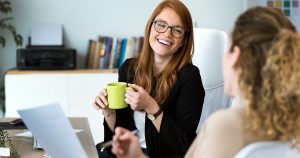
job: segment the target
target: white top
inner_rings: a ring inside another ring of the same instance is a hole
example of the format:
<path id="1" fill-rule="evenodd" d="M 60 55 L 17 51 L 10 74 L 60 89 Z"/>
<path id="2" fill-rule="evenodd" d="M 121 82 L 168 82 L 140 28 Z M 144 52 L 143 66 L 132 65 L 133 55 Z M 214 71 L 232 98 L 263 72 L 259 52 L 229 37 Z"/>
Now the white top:
<path id="1" fill-rule="evenodd" d="M 138 134 L 140 145 L 143 148 L 147 148 L 146 144 L 145 135 L 145 120 L 146 114 L 145 112 L 135 111 L 134 112 L 134 121 L 136 126 L 138 130 Z"/>

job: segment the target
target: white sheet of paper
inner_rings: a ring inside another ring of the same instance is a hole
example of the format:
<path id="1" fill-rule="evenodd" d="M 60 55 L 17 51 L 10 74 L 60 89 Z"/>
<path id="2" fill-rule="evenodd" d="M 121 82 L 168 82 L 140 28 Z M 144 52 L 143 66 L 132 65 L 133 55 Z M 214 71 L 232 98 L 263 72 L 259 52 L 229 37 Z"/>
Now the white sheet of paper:
<path id="1" fill-rule="evenodd" d="M 34 46 L 62 46 L 63 44 L 63 31 L 62 26 L 61 24 L 47 23 L 37 23 L 39 24 L 34 24 L 31 28 L 31 45 Z"/>
<path id="2" fill-rule="evenodd" d="M 27 132 L 23 132 L 15 134 L 15 136 L 20 137 L 33 137 L 31 131 L 25 131 Z M 83 129 L 74 129 L 74 132 L 77 133 L 84 131 Z"/>
<path id="3" fill-rule="evenodd" d="M 15 136 L 22 137 L 32 137 L 32 133 L 29 131 L 24 132 L 15 134 Z"/>
<path id="4" fill-rule="evenodd" d="M 10 156 L 10 150 L 11 149 L 7 148 L 0 147 L 0 156 Z"/>
<path id="5" fill-rule="evenodd" d="M 40 144 L 51 157 L 56 158 L 65 158 L 69 157 L 76 158 L 88 158 L 82 146 L 69 121 L 63 112 L 61 108 L 58 103 L 57 103 L 47 105 L 28 109 L 18 110 L 18 112 L 26 125 L 37 139 L 38 139 Z"/>

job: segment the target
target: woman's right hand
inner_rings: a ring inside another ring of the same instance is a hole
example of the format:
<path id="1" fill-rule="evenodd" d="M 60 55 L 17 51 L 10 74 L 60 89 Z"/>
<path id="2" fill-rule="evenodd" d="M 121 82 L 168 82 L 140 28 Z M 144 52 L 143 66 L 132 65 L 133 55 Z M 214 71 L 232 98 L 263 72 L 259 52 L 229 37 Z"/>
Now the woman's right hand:
<path id="1" fill-rule="evenodd" d="M 98 109 L 97 110 L 101 109 L 105 119 L 111 131 L 115 131 L 114 130 L 116 115 L 116 111 L 112 109 L 109 109 L 108 107 L 107 92 L 105 88 L 103 90 L 99 92 L 99 93 L 96 97 L 93 103 L 94 108 Z"/>
<path id="2" fill-rule="evenodd" d="M 143 153 L 140 147 L 139 141 L 138 137 L 133 134 L 133 133 L 126 129 L 121 127 L 117 127 L 115 130 L 115 135 L 113 136 L 113 140 L 112 151 L 117 157 L 118 158 L 146 158 L 146 157 Z"/>
<path id="3" fill-rule="evenodd" d="M 93 103 L 93 107 L 97 109 L 97 110 L 102 109 L 102 111 L 110 111 L 110 109 L 108 109 L 108 105 L 107 94 L 107 92 L 105 88 L 103 90 L 99 92 L 99 93 L 96 97 Z"/>

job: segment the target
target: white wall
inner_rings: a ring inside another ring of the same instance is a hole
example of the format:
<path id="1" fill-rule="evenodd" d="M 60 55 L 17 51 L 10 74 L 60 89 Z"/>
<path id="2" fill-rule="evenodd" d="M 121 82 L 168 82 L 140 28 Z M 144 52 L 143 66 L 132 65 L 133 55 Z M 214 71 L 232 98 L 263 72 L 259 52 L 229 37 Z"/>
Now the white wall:
<path id="1" fill-rule="evenodd" d="M 26 46 L 30 28 L 34 23 L 58 23 L 64 25 L 64 39 L 66 47 L 76 49 L 78 53 L 77 64 L 79 68 L 83 67 L 85 55 L 86 55 L 88 39 L 92 38 L 96 39 L 98 35 L 105 35 L 121 37 L 142 36 L 144 31 L 145 26 L 148 19 L 153 10 L 161 0 L 75 0 L 13 0 L 12 3 L 13 13 L 11 14 L 14 18 L 12 24 L 16 26 L 17 30 L 24 38 L 23 48 Z M 243 11 L 245 5 L 243 0 L 182 0 L 189 8 L 195 22 L 197 22 L 199 27 L 212 28 L 223 30 L 229 33 L 237 16 Z M 4 31 L 0 31 L 0 34 L 5 36 L 7 41 L 5 48 L 0 48 L 0 85 L 2 81 L 3 73 L 9 69 L 16 67 L 16 47 L 10 34 Z"/>
<path id="2" fill-rule="evenodd" d="M 248 8 L 256 6 L 260 6 L 262 4 L 260 0 L 245 0 L 245 10 Z M 300 20 L 299 16 L 295 16 L 293 17 L 289 17 L 290 21 L 294 24 L 298 32 L 300 31 Z"/>
<path id="3" fill-rule="evenodd" d="M 63 24 L 64 28 L 64 35 L 66 47 L 77 49 L 78 53 L 77 63 L 79 68 L 83 68 L 85 53 L 86 55 L 88 39 L 95 38 L 99 35 L 105 35 L 121 37 L 139 36 L 143 35 L 145 25 L 150 15 L 155 7 L 161 0 L 91 0 L 43 0 L 15 0 L 10 2 L 12 2 L 13 12 L 12 16 L 16 18 L 12 23 L 17 27 L 17 31 L 23 35 L 24 39 L 23 48 L 27 43 L 27 39 L 29 35 L 30 26 L 35 23 L 56 23 Z M 228 0 L 224 1 L 216 0 L 183 0 L 189 9 L 193 17 L 193 20 L 197 22 L 199 27 L 212 28 L 220 29 L 230 33 L 234 20 L 244 9 L 244 0 Z M 1 74 L 10 68 L 16 67 L 16 47 L 12 39 L 11 35 L 6 32 L 0 32 L 5 34 L 8 43 L 5 48 L 0 48 L 0 72 Z"/>

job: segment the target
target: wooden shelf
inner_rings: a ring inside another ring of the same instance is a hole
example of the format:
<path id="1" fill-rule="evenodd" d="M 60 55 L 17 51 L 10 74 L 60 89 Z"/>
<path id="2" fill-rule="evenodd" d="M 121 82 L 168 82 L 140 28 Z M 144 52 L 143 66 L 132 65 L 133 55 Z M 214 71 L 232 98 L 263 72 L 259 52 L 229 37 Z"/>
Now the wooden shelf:
<path id="1" fill-rule="evenodd" d="M 10 70 L 6 73 L 9 74 L 68 74 L 81 73 L 79 74 L 86 73 L 117 73 L 118 71 L 118 69 L 86 69 L 78 69 L 74 70 Z"/>

